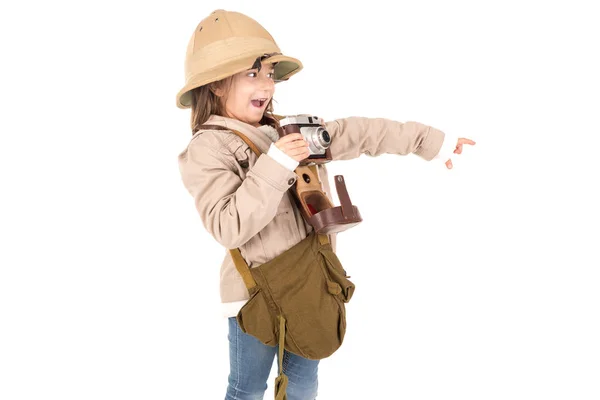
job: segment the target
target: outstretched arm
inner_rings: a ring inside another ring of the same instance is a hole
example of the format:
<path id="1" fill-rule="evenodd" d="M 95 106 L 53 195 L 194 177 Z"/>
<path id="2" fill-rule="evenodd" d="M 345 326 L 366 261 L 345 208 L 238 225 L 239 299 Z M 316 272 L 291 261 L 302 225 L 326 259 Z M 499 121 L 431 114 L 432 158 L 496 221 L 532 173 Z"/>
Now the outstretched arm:
<path id="1" fill-rule="evenodd" d="M 357 158 L 363 154 L 374 157 L 383 154 L 393 154 L 402 155 L 415 154 L 428 161 L 433 160 L 439 160 L 445 163 L 448 168 L 452 168 L 451 157 L 453 153 L 460 154 L 463 144 L 475 144 L 475 142 L 448 134 L 430 126 L 414 121 L 403 122 L 382 118 L 349 117 L 323 123 L 331 137 L 331 151 L 333 160 L 345 160 Z"/>
<path id="2" fill-rule="evenodd" d="M 437 129 L 417 122 L 411 121 L 405 123 L 383 118 L 350 117 L 339 119 L 324 123 L 331 137 L 331 152 L 334 160 L 345 160 L 357 158 L 363 154 L 374 157 L 385 153 L 390 154 L 407 155 L 413 153 L 429 161 L 438 154 L 444 141 L 445 134 Z"/>

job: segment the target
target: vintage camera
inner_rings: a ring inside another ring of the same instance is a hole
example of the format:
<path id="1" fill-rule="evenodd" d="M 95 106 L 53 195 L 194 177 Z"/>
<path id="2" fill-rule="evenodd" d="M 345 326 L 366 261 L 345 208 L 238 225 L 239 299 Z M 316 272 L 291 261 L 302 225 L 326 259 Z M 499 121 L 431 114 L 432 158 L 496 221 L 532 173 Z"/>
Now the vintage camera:
<path id="1" fill-rule="evenodd" d="M 309 144 L 309 149 L 310 153 L 309 157 L 301 161 L 299 165 L 305 165 L 314 163 L 319 164 L 326 163 L 332 160 L 330 148 L 331 142 L 331 138 L 328 131 L 321 125 L 317 116 L 297 115 L 293 116 L 287 116 L 279 121 L 280 127 L 278 131 L 280 138 L 288 134 L 296 133 L 300 133 Z"/>

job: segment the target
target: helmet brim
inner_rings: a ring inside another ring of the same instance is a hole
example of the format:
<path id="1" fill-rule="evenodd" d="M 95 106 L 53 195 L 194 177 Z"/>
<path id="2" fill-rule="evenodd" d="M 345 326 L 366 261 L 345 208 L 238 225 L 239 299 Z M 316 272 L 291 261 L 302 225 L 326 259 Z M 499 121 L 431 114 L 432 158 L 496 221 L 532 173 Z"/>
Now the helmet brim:
<path id="1" fill-rule="evenodd" d="M 191 107 L 191 91 L 196 88 L 205 85 L 209 83 L 218 81 L 235 74 L 242 72 L 251 68 L 254 62 L 261 55 L 257 55 L 237 60 L 220 66 L 216 68 L 191 76 L 186 82 L 183 88 L 177 93 L 176 100 L 177 107 L 183 109 Z M 299 60 L 285 55 L 278 54 L 263 59 L 262 62 L 272 63 L 276 63 L 274 70 L 274 80 L 276 83 L 287 80 L 292 76 L 302 70 L 303 66 Z"/>

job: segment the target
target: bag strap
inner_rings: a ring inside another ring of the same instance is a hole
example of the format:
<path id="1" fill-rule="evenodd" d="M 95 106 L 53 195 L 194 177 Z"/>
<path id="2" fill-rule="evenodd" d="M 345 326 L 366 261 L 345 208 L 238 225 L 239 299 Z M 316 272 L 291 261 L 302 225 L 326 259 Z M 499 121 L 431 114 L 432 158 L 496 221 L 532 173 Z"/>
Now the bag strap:
<path id="1" fill-rule="evenodd" d="M 243 258 L 238 247 L 235 249 L 229 249 L 230 254 L 236 268 L 240 274 L 246 286 L 249 291 L 257 285 L 253 277 L 247 264 Z M 198 126 L 199 129 L 216 130 L 226 130 L 234 132 L 238 136 L 252 149 L 257 156 L 261 154 L 260 150 L 256 147 L 252 141 L 239 131 L 218 125 L 207 125 Z"/>
<path id="2" fill-rule="evenodd" d="M 261 152 L 253 142 L 242 133 L 239 131 L 229 128 L 223 127 L 219 125 L 202 125 L 198 126 L 199 129 L 220 130 L 226 130 L 234 132 L 237 136 L 238 136 L 253 150 L 257 157 L 261 156 Z"/>
<path id="3" fill-rule="evenodd" d="M 288 377 L 284 374 L 283 369 L 283 364 L 285 341 L 285 319 L 282 314 L 278 316 L 280 321 L 279 332 L 278 350 L 279 354 L 279 360 L 278 364 L 279 370 L 279 374 L 275 381 L 274 392 L 275 396 L 275 400 L 286 400 L 287 398 L 286 394 L 288 383 Z"/>
<path id="4" fill-rule="evenodd" d="M 248 265 L 242 256 L 239 247 L 235 249 L 229 249 L 230 254 L 236 268 L 240 274 L 246 286 L 249 291 L 257 286 L 257 285 L 251 273 Z M 242 133 L 236 130 L 217 125 L 199 125 L 198 129 L 217 130 L 226 130 L 234 132 L 237 135 L 251 148 L 258 157 L 261 153 L 254 143 Z M 318 234 L 318 239 L 321 245 L 324 245 L 330 243 L 327 235 L 323 234 Z M 351 214 L 353 212 L 349 198 L 346 202 L 347 197 L 348 199 L 347 191 L 341 206 L 346 205 L 346 210 L 349 209 Z M 280 119 L 284 116 L 275 115 L 276 118 Z M 336 187 L 338 184 L 336 180 Z"/>
<path id="5" fill-rule="evenodd" d="M 330 243 L 328 235 L 324 234 L 318 234 L 318 238 L 321 245 L 325 245 Z"/>
<path id="6" fill-rule="evenodd" d="M 233 261 L 236 268 L 240 274 L 246 286 L 250 293 L 252 293 L 251 289 L 255 288 L 257 285 L 250 271 L 250 269 L 243 257 L 241 255 L 239 248 L 234 249 L 230 249 L 229 251 L 231 255 Z"/>

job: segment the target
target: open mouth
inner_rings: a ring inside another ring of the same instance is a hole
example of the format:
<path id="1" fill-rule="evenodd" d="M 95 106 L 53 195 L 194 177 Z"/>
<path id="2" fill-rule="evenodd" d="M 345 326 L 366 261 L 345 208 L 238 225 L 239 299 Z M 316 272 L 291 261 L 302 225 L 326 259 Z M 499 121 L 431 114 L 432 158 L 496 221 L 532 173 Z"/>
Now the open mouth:
<path id="1" fill-rule="evenodd" d="M 251 100 L 252 105 L 256 107 L 261 108 L 266 104 L 267 100 L 266 98 L 261 98 L 259 99 L 255 99 Z"/>

